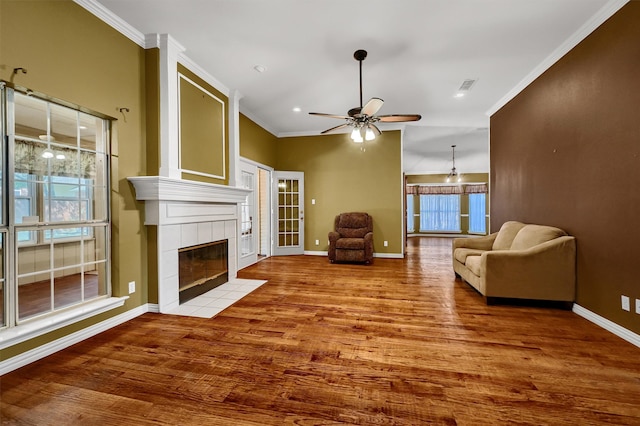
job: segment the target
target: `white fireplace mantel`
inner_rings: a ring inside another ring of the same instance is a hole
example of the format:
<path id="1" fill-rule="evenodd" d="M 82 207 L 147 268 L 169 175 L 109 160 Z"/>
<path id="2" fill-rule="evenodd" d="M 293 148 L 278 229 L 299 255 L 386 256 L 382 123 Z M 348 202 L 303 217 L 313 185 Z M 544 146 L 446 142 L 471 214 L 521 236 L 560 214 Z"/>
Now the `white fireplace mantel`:
<path id="1" fill-rule="evenodd" d="M 137 200 L 152 201 L 182 201 L 212 203 L 242 203 L 251 190 L 236 187 L 158 176 L 138 176 L 126 178 L 135 186 Z"/>

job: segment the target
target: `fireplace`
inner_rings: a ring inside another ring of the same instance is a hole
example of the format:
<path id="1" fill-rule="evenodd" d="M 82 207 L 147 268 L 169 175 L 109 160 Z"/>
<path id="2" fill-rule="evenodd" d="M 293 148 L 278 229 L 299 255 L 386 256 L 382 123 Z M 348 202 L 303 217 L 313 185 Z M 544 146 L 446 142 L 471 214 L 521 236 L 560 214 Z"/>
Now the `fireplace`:
<path id="1" fill-rule="evenodd" d="M 228 240 L 222 240 L 209 243 L 186 247 L 178 249 L 179 285 L 179 303 L 183 303 L 227 282 L 229 277 L 228 270 Z"/>
<path id="2" fill-rule="evenodd" d="M 242 203 L 251 191 L 243 188 L 156 176 L 136 176 L 127 178 L 135 187 L 137 200 L 145 200 L 145 225 L 157 226 L 157 258 L 158 311 L 162 313 L 173 313 L 180 305 L 179 289 L 180 285 L 179 251 L 182 248 L 202 245 L 212 242 L 225 240 L 229 243 L 227 252 L 228 280 L 236 279 L 237 275 L 238 204 Z"/>

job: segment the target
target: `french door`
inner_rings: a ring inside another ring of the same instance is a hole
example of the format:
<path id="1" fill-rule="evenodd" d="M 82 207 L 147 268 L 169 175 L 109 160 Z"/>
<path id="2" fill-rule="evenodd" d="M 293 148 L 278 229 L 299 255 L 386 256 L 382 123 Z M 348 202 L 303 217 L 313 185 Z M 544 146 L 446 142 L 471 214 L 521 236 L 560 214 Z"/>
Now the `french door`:
<path id="1" fill-rule="evenodd" d="M 273 251 L 273 255 L 295 255 L 304 253 L 304 172 L 275 171 L 273 183 L 273 199 L 276 206 L 276 210 L 274 215 L 274 227 L 275 237 Z"/>

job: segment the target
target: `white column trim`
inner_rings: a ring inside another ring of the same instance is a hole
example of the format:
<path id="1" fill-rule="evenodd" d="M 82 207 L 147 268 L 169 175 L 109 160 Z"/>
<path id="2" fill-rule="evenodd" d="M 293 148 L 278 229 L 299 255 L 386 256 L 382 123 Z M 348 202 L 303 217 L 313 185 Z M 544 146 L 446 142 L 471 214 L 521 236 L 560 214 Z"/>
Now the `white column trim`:
<path id="1" fill-rule="evenodd" d="M 240 140 L 239 117 L 239 104 L 240 100 L 243 96 L 239 91 L 234 90 L 230 93 L 229 100 L 229 180 L 229 186 L 236 186 L 239 179 Z"/>
<path id="2" fill-rule="evenodd" d="M 179 134 L 178 111 L 178 76 L 177 67 L 179 54 L 186 49 L 168 34 L 159 34 L 159 41 L 160 47 L 159 69 L 160 103 L 160 176 L 179 179 L 181 175 L 179 164 Z"/>

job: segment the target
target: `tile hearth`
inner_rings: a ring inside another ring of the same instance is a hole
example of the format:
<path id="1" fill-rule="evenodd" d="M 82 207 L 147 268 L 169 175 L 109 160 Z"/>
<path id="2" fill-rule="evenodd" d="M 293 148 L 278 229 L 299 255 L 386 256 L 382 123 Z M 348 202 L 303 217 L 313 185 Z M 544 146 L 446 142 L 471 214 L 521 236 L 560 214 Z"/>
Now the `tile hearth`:
<path id="1" fill-rule="evenodd" d="M 168 313 L 174 315 L 188 316 L 204 318 L 211 318 L 247 295 L 268 281 L 260 280 L 240 279 L 236 278 L 182 304 Z"/>

